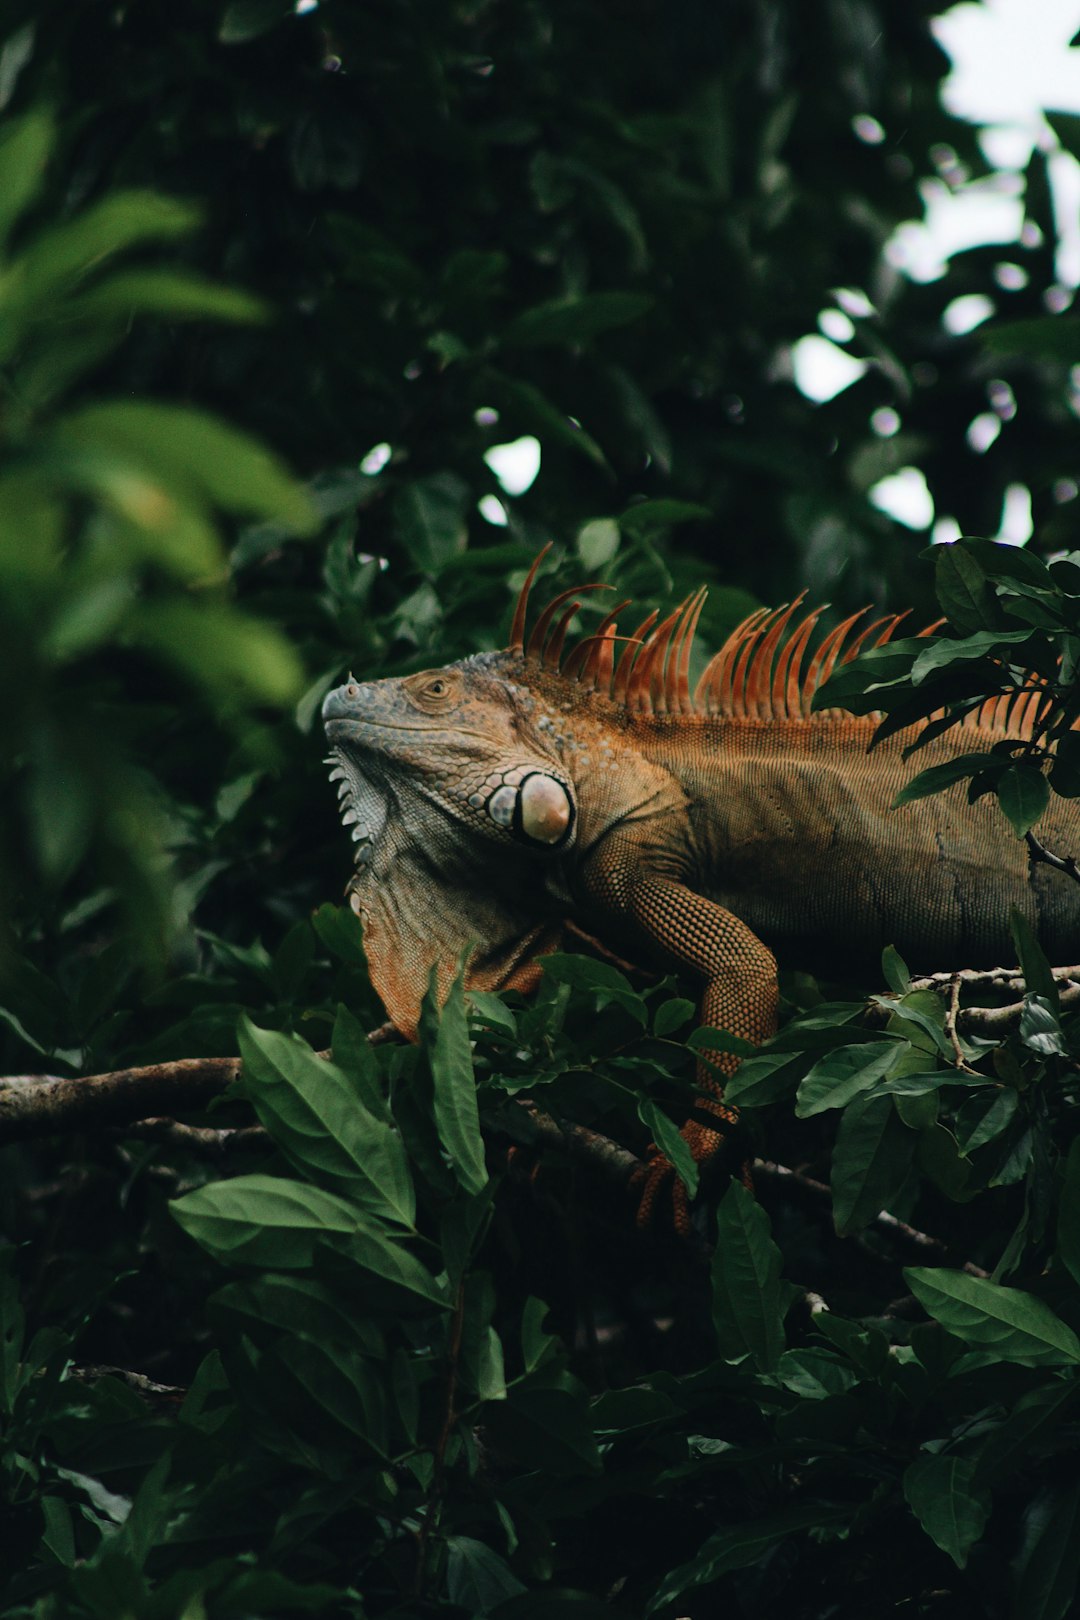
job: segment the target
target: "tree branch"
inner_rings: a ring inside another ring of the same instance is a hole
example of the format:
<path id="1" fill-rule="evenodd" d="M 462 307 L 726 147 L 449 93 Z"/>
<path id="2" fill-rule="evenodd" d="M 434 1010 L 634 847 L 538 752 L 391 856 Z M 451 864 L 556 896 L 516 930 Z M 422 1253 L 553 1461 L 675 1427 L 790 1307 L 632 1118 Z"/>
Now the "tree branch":
<path id="1" fill-rule="evenodd" d="M 35 1075 L 7 1077 L 0 1082 L 0 1144 L 51 1134 L 121 1125 L 153 1116 L 202 1109 L 241 1074 L 240 1057 L 188 1059 L 119 1070 L 93 1076 L 65 1078 Z"/>
<path id="2" fill-rule="evenodd" d="M 1066 874 L 1074 881 L 1080 883 L 1080 870 L 1074 857 L 1062 857 L 1048 850 L 1030 830 L 1024 835 L 1032 864 L 1043 863 Z"/>

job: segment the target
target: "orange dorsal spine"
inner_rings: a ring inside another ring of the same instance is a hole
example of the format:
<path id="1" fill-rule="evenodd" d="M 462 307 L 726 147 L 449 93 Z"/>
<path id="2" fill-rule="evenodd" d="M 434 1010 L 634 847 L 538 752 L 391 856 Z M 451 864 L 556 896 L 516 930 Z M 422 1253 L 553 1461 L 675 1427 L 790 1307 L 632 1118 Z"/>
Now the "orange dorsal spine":
<path id="1" fill-rule="evenodd" d="M 708 590 L 702 586 L 658 624 L 658 612 L 651 612 L 628 637 L 618 633 L 618 616 L 632 604 L 626 598 L 604 617 L 596 630 L 580 638 L 563 657 L 570 627 L 584 593 L 611 587 L 589 583 L 560 592 L 542 609 L 526 639 L 530 595 L 550 544 L 536 556 L 517 599 L 507 650 L 589 692 L 595 691 L 630 715 L 669 717 L 710 717 L 769 721 L 810 720 L 812 699 L 837 666 L 851 662 L 863 649 L 885 645 L 908 614 L 886 614 L 856 629 L 869 611 L 864 607 L 831 628 L 807 659 L 810 644 L 824 608 L 816 608 L 797 619 L 806 593 L 776 609 L 759 608 L 738 625 L 707 663 L 692 692 L 689 677 L 692 649 Z M 1026 739 L 1045 715 L 1046 695 L 1040 684 L 988 699 L 964 716 L 964 726 Z M 939 620 L 915 634 L 932 635 L 944 621 Z"/>

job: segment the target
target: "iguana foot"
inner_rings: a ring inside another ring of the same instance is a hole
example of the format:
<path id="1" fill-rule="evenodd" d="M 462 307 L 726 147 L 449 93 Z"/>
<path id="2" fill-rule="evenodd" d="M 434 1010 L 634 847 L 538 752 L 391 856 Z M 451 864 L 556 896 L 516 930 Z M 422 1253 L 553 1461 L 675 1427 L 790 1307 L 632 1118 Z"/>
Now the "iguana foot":
<path id="1" fill-rule="evenodd" d="M 654 1143 L 649 1145 L 647 1161 L 635 1175 L 633 1185 L 641 1190 L 636 1223 L 642 1231 L 652 1225 L 658 1196 L 668 1183 L 672 1184 L 673 1226 L 680 1237 L 688 1236 L 691 1225 L 689 1200 L 685 1184 L 666 1155 Z M 710 1121 L 722 1122 L 729 1130 L 738 1123 L 738 1110 L 711 1096 L 700 1096 L 695 1103 L 696 1114 L 705 1116 L 709 1123 L 699 1118 L 691 1118 L 679 1132 L 689 1149 L 695 1164 L 703 1166 L 718 1154 L 726 1134 Z"/>

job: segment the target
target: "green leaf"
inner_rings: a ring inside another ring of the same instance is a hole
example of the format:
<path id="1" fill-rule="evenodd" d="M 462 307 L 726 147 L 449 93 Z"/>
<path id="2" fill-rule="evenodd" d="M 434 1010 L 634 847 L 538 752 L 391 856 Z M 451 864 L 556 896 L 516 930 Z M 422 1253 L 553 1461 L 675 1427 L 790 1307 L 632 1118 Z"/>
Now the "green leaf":
<path id="1" fill-rule="evenodd" d="M 367 972 L 366 961 L 363 950 L 361 925 L 357 916 L 347 907 L 341 907 L 325 902 L 312 915 L 312 923 L 318 937 L 331 953 L 348 966 Z"/>
<path id="2" fill-rule="evenodd" d="M 959 1148 L 966 1155 L 996 1138 L 1006 1129 L 1015 1115 L 1019 1101 L 1019 1094 L 1011 1088 L 1001 1088 L 981 1092 L 962 1106 L 956 1117 L 956 1136 Z"/>
<path id="3" fill-rule="evenodd" d="M 60 1497 L 42 1496 L 40 1504 L 45 1528 L 41 1539 L 43 1547 L 55 1557 L 60 1564 L 67 1568 L 74 1568 L 76 1561 L 76 1549 L 71 1511 L 67 1503 Z"/>
<path id="4" fill-rule="evenodd" d="M 1028 1366 L 1060 1366 L 1080 1363 L 1080 1342 L 1072 1329 L 1062 1322 L 1044 1302 L 1019 1289 L 1010 1288 L 960 1272 L 927 1268 L 907 1268 L 903 1275 L 924 1309 L 949 1331 L 969 1344 L 991 1350 L 1001 1360 Z"/>
<path id="5" fill-rule="evenodd" d="M 895 1198 L 909 1173 L 918 1137 L 901 1122 L 889 1096 L 857 1098 L 844 1112 L 837 1135 L 831 1173 L 834 1224 L 839 1235 L 846 1236 L 864 1227 Z"/>
<path id="6" fill-rule="evenodd" d="M 697 1194 L 699 1179 L 698 1168 L 685 1141 L 679 1131 L 654 1099 L 646 1097 L 638 1101 L 638 1115 L 660 1149 L 670 1161 L 686 1189 L 688 1196 L 692 1198 Z"/>
<path id="7" fill-rule="evenodd" d="M 1059 1450 L 1063 1424 L 1070 1416 L 1080 1394 L 1080 1380 L 1055 1378 L 1021 1396 L 1010 1416 L 984 1437 L 978 1455 L 979 1474 L 990 1484 L 1009 1479 L 1032 1464 Z"/>
<path id="8" fill-rule="evenodd" d="M 649 295 L 622 291 L 583 294 L 574 298 L 553 300 L 524 311 L 511 321 L 503 332 L 502 343 L 512 347 L 582 344 L 606 331 L 636 321 L 652 307 L 653 300 Z"/>
<path id="9" fill-rule="evenodd" d="M 371 1365 L 351 1347 L 286 1336 L 275 1346 L 274 1357 L 299 1386 L 311 1408 L 329 1419 L 333 1431 L 343 1431 L 359 1440 L 377 1456 L 385 1458 L 390 1450 L 387 1419 L 388 1407 L 382 1382 Z M 301 1409 L 302 1430 L 306 1432 L 310 1428 L 311 1414 Z"/>
<path id="10" fill-rule="evenodd" d="M 243 1016 L 237 1035 L 244 1063 L 245 1087 L 260 1120 L 297 1170 L 322 1181 L 370 1213 L 412 1229 L 417 1208 L 405 1147 L 393 1126 L 366 1106 L 359 1090 L 336 1065 L 318 1057 L 301 1037 L 260 1029 Z"/>
<path id="11" fill-rule="evenodd" d="M 1037 765 L 1021 761 L 1009 766 L 998 779 L 996 791 L 1001 808 L 1012 826 L 1017 838 L 1022 838 L 1039 820 L 1045 811 L 1049 798 L 1050 789 L 1046 777 Z"/>
<path id="12" fill-rule="evenodd" d="M 748 1354 L 760 1372 L 774 1372 L 785 1345 L 783 1324 L 786 1291 L 780 1281 L 781 1253 L 772 1239 L 768 1215 L 744 1186 L 733 1181 L 717 1211 L 717 1233 L 712 1265 L 712 1311 L 722 1355 L 732 1361 Z"/>
<path id="13" fill-rule="evenodd" d="M 467 541 L 466 510 L 470 501 L 469 487 L 457 473 L 443 472 L 408 481 L 395 497 L 393 512 L 396 533 L 407 554 L 418 569 L 435 575 L 465 549 Z"/>
<path id="14" fill-rule="evenodd" d="M 611 518 L 598 518 L 588 522 L 579 529 L 576 539 L 576 550 L 588 577 L 595 577 L 616 555 L 620 544 L 620 537 L 618 525 Z"/>
<path id="15" fill-rule="evenodd" d="M 355 1086 L 365 1108 L 378 1119 L 392 1124 L 391 1111 L 382 1090 L 380 1073 L 373 1046 L 364 1028 L 344 1004 L 338 1003 L 331 1040 L 333 1060 Z"/>
<path id="16" fill-rule="evenodd" d="M 673 998 L 663 1002 L 657 1007 L 653 1023 L 653 1033 L 659 1037 L 666 1037 L 685 1024 L 696 1013 L 695 1003 L 685 998 Z"/>
<path id="17" fill-rule="evenodd" d="M 543 957 L 540 964 L 545 976 L 595 996 L 598 1012 L 612 1004 L 620 1006 L 644 1028 L 648 1023 L 648 1010 L 643 998 L 635 991 L 626 976 L 611 964 L 581 955 L 553 953 Z"/>
<path id="18" fill-rule="evenodd" d="M 751 1042 L 720 1028 L 702 1025 L 692 1032 L 685 1043 L 689 1050 L 707 1055 L 711 1053 L 723 1053 L 751 1059 L 757 1055 L 758 1048 Z"/>
<path id="19" fill-rule="evenodd" d="M 1057 1015 L 1059 1011 L 1059 993 L 1050 964 L 1027 919 L 1016 907 L 1010 909 L 1010 928 L 1027 992 L 1041 997 Z"/>
<path id="20" fill-rule="evenodd" d="M 935 590 L 943 610 L 955 628 L 964 634 L 984 629 L 993 629 L 995 624 L 994 597 L 983 570 L 973 556 L 965 550 L 962 541 L 937 547 Z"/>
<path id="21" fill-rule="evenodd" d="M 361 1349 L 367 1355 L 380 1356 L 385 1353 L 384 1336 L 364 1300 L 350 1298 L 336 1285 L 292 1273 L 281 1275 L 268 1272 L 249 1280 L 229 1283 L 212 1295 L 208 1308 L 215 1321 L 231 1318 L 233 1326 L 257 1340 L 283 1332 L 321 1343 L 335 1342 Z"/>
<path id="22" fill-rule="evenodd" d="M 902 996 L 907 995 L 911 988 L 911 978 L 906 964 L 892 944 L 884 948 L 882 955 L 882 973 L 890 989 L 895 995 Z"/>
<path id="23" fill-rule="evenodd" d="M 667 1575 L 646 1607 L 646 1614 L 651 1616 L 688 1592 L 713 1583 L 729 1572 L 755 1564 L 773 1549 L 788 1546 L 792 1538 L 803 1532 L 841 1526 L 851 1518 L 851 1509 L 834 1507 L 822 1503 L 794 1506 L 773 1514 L 760 1514 L 740 1524 L 726 1526 L 706 1539 L 693 1558 Z"/>
<path id="24" fill-rule="evenodd" d="M 558 1478 L 569 1475 L 601 1474 L 602 1466 L 584 1389 L 575 1378 L 553 1366 L 547 1366 L 508 1387 L 507 1398 L 484 1405 L 484 1424 L 499 1455 L 509 1454 L 529 1470 L 538 1470 Z"/>
<path id="25" fill-rule="evenodd" d="M 434 1113 L 441 1143 L 450 1160 L 457 1180 L 469 1194 L 479 1193 L 488 1183 L 483 1141 L 480 1131 L 476 1088 L 463 989 L 464 969 L 459 969 L 441 1011 L 437 1001 L 437 968 L 433 968 L 421 1013 L 421 1029 L 428 1055 L 434 1088 Z"/>
<path id="26" fill-rule="evenodd" d="M 599 443 L 575 421 L 561 411 L 532 384 L 508 378 L 501 373 L 492 371 L 485 374 L 487 391 L 504 412 L 512 417 L 523 429 L 535 431 L 542 441 L 560 444 L 581 454 L 603 471 L 610 473 L 610 465 Z M 471 552 L 469 561 L 476 566 Z"/>
<path id="27" fill-rule="evenodd" d="M 302 686 L 302 669 L 293 647 L 274 625 L 247 617 L 231 606 L 175 596 L 140 602 L 124 624 L 123 643 L 151 654 L 162 663 L 176 667 L 195 687 L 204 689 L 210 701 L 229 709 L 244 701 L 284 707 L 291 705 Z"/>
<path id="28" fill-rule="evenodd" d="M 1080 1137 L 1076 1137 L 1071 1144 L 1063 1172 L 1057 1226 L 1057 1254 L 1076 1284 L 1080 1285 Z"/>
<path id="29" fill-rule="evenodd" d="M 761 1107 L 777 1100 L 792 1091 L 803 1073 L 804 1059 L 800 1054 L 793 1058 L 789 1052 L 769 1052 L 748 1059 L 740 1064 L 734 1075 L 725 1081 L 725 1100 L 742 1108 Z"/>
<path id="30" fill-rule="evenodd" d="M 948 1454 L 918 1457 L 905 1471 L 903 1478 L 904 1495 L 926 1533 L 962 1569 L 966 1567 L 969 1551 L 982 1534 L 991 1505 L 989 1493 L 975 1486 L 976 1465 L 972 1460 Z"/>
<path id="31" fill-rule="evenodd" d="M 219 1260 L 289 1270 L 310 1268 L 317 1241 L 331 1235 L 352 1236 L 363 1219 L 352 1203 L 329 1192 L 292 1180 L 259 1173 L 206 1185 L 170 1203 L 171 1213 L 192 1238 Z"/>
<path id="32" fill-rule="evenodd" d="M 1055 1009 L 1045 997 L 1028 993 L 1024 998 L 1019 1029 L 1021 1042 L 1030 1050 L 1041 1056 L 1068 1056 L 1068 1047 Z"/>
<path id="33" fill-rule="evenodd" d="M 617 521 L 621 530 L 637 539 L 653 539 L 681 523 L 711 519 L 714 513 L 708 508 L 696 503 L 673 499 L 657 499 L 636 502 L 626 508 Z"/>
<path id="34" fill-rule="evenodd" d="M 296 8 L 285 0 L 228 0 L 223 11 L 217 37 L 222 44 L 229 45 L 243 44 L 261 36 L 294 14 Z"/>
<path id="35" fill-rule="evenodd" d="M 1080 1481 L 1064 1487 L 1047 1486 L 1030 1502 L 1024 1514 L 1021 1547 L 1014 1566 L 1014 1587 L 1011 1620 L 1066 1620 L 1075 1614 L 1075 1600 L 1080 1563 Z"/>
<path id="36" fill-rule="evenodd" d="M 467 1536 L 450 1535 L 445 1538 L 447 1559 L 446 1578 L 446 1593 L 450 1603 L 458 1605 L 472 1615 L 487 1615 L 508 1599 L 526 1591 L 524 1584 L 511 1572 L 504 1559 L 483 1543 Z"/>
<path id="37" fill-rule="evenodd" d="M 795 1113 L 800 1118 L 808 1118 L 832 1108 L 843 1108 L 855 1097 L 875 1087 L 886 1078 L 909 1048 L 904 1041 L 875 1041 L 867 1043 L 836 1048 L 814 1063 L 799 1086 Z"/>
<path id="38" fill-rule="evenodd" d="M 996 756 L 986 753 L 976 753 L 962 755 L 919 772 L 902 787 L 893 800 L 891 808 L 896 809 L 902 805 L 945 790 L 957 782 L 983 769 L 1000 764 Z"/>
<path id="39" fill-rule="evenodd" d="M 19 260 L 21 282 L 36 305 L 61 293 L 73 281 L 101 267 L 110 258 L 134 246 L 157 241 L 171 241 L 189 234 L 200 221 L 197 207 L 147 191 L 123 191 L 107 196 L 79 213 L 75 218 L 41 232 Z"/>
<path id="40" fill-rule="evenodd" d="M 1002 656 L 1000 648 L 1025 645 L 1034 639 L 1036 632 L 1029 628 L 1015 631 L 994 630 L 974 632 L 959 640 L 941 637 L 929 641 L 915 659 L 911 671 L 911 677 L 915 685 L 921 685 L 932 675 L 953 665 L 978 661 L 988 657 Z"/>

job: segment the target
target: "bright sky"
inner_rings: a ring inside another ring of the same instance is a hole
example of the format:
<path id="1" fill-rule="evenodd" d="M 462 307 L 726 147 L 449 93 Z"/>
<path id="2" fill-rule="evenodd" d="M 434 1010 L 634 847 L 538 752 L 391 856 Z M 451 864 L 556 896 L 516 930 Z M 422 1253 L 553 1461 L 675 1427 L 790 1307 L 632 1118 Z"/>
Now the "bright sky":
<path id="1" fill-rule="evenodd" d="M 1035 143 L 1048 152 L 1060 242 L 1057 264 L 1059 286 L 1051 291 L 1048 308 L 1065 308 L 1080 280 L 1080 164 L 1059 148 L 1042 110 L 1080 112 L 1080 50 L 1070 50 L 1069 42 L 1080 28 L 1080 0 L 965 0 L 935 21 L 934 32 L 953 62 L 942 91 L 945 104 L 953 113 L 983 127 L 980 144 L 998 173 L 980 182 L 949 184 L 944 176 L 923 182 L 924 218 L 901 226 L 887 249 L 891 260 L 915 280 L 931 281 L 943 274 L 947 257 L 960 249 L 987 242 L 1013 243 L 1020 238 L 1023 214 L 1023 171 Z M 796 384 L 810 399 L 830 399 L 862 374 L 864 366 L 828 340 L 845 336 L 834 325 L 838 311 L 822 312 L 821 332 L 803 338 L 794 350 Z M 910 466 L 883 480 L 871 491 L 871 501 L 894 518 L 943 542 L 961 532 L 953 516 L 937 514 L 922 472 Z M 1030 492 L 1020 484 L 1007 490 L 997 538 L 1023 545 L 1032 533 Z M 995 312 L 991 298 L 971 295 L 955 300 L 945 311 L 945 325 L 953 332 L 969 331 Z M 990 409 L 973 419 L 967 437 L 973 450 L 984 453 L 1001 430 L 1002 417 Z M 876 412 L 874 430 L 888 436 L 902 425 L 896 413 Z M 1019 274 L 1003 251 L 1002 277 Z"/>

